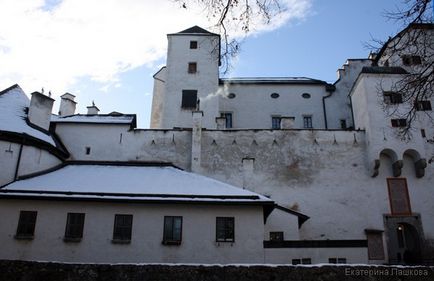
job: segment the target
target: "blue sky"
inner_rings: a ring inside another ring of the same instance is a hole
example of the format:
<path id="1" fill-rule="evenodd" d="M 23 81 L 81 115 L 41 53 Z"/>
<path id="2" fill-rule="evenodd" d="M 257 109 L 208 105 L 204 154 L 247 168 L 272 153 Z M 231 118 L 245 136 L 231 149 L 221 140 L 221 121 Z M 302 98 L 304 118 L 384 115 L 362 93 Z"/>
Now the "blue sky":
<path id="1" fill-rule="evenodd" d="M 138 127 L 147 128 L 149 123 L 153 83 L 152 75 L 165 63 L 166 43 L 166 34 L 180 31 L 196 24 L 206 28 L 212 25 L 205 16 L 194 10 L 187 11 L 180 9 L 172 1 L 108 0 L 103 2 L 94 0 L 20 0 L 0 0 L 0 89 L 19 83 L 28 94 L 43 87 L 47 91 L 51 90 L 55 99 L 65 92 L 69 92 L 77 96 L 78 113 L 86 113 L 86 107 L 94 101 L 104 114 L 113 111 L 138 114 Z M 392 9 L 402 1 L 354 0 L 285 0 L 293 8 L 284 19 L 269 28 L 258 24 L 256 33 L 244 39 L 240 54 L 234 61 L 231 73 L 227 75 L 232 77 L 303 76 L 334 82 L 336 78 L 336 71 L 349 58 L 366 58 L 371 51 L 364 46 L 374 38 L 385 40 L 399 31 L 402 26 L 384 17 L 384 11 Z M 54 112 L 58 110 L 58 102 L 55 103 Z"/>

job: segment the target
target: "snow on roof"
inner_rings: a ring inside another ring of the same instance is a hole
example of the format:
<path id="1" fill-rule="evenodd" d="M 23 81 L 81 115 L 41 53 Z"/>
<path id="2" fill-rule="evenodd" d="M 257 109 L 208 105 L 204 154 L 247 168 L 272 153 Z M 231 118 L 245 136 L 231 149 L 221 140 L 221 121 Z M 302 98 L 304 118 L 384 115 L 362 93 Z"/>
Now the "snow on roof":
<path id="1" fill-rule="evenodd" d="M 57 123 L 91 123 L 100 124 L 104 123 L 111 124 L 130 124 L 135 120 L 135 115 L 131 114 L 123 114 L 119 115 L 115 114 L 108 114 L 88 115 L 76 114 L 78 115 L 73 115 L 61 117 L 62 116 L 52 115 L 51 121 Z"/>
<path id="2" fill-rule="evenodd" d="M 155 201 L 166 200 L 206 202 L 213 201 L 255 203 L 273 203 L 273 201 L 259 194 L 246 190 L 200 175 L 183 171 L 170 166 L 131 166 L 84 164 L 71 164 L 53 172 L 13 182 L 0 190 L 0 194 L 4 196 L 12 195 L 29 196 L 41 196 L 79 198 L 125 199 L 138 200 L 150 200 Z"/>
<path id="3" fill-rule="evenodd" d="M 0 130 L 3 131 L 25 134 L 41 140 L 50 144 L 56 146 L 54 141 L 52 137 L 48 135 L 43 132 L 33 128 L 28 125 L 26 121 L 27 115 L 24 109 L 30 105 L 30 101 L 23 91 L 18 85 L 15 85 L 1 92 L 0 93 Z"/>

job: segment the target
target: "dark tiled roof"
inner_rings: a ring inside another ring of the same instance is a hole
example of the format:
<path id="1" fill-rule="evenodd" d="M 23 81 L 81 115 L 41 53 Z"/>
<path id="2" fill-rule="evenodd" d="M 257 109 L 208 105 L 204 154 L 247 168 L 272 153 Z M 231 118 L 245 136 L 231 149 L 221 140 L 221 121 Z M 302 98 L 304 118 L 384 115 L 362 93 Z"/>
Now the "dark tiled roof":
<path id="1" fill-rule="evenodd" d="M 188 34 L 195 33 L 201 33 L 212 34 L 212 33 L 196 25 L 192 27 L 187 29 L 180 32 L 178 33 L 190 33 Z"/>
<path id="2" fill-rule="evenodd" d="M 407 74 L 408 72 L 404 69 L 400 67 L 385 67 L 374 66 L 370 67 L 363 67 L 361 73 L 367 73 L 386 74 Z"/>

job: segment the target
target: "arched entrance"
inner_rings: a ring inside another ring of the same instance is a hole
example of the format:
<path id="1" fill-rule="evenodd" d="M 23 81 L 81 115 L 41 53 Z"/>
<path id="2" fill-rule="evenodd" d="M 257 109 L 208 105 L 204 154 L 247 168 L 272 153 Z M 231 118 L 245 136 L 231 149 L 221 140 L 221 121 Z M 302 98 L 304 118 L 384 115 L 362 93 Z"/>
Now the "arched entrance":
<path id="1" fill-rule="evenodd" d="M 419 216 L 403 216 L 399 217 L 395 216 L 389 216 L 385 215 L 385 225 L 388 254 L 389 263 L 392 264 L 414 265 L 423 263 L 423 241 L 424 241 L 422 224 Z"/>
<path id="2" fill-rule="evenodd" d="M 396 236 L 398 244 L 397 257 L 396 257 L 398 262 L 410 265 L 415 264 L 421 264 L 421 251 L 420 238 L 416 228 L 409 224 L 405 223 L 399 223 L 396 229 Z"/>

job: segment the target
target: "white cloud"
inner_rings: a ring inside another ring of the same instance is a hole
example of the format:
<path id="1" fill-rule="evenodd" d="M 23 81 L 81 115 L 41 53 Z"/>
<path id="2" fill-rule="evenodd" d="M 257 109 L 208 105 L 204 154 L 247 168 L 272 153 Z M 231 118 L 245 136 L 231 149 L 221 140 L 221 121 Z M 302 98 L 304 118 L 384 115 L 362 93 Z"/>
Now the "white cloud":
<path id="1" fill-rule="evenodd" d="M 18 83 L 28 91 L 39 90 L 42 86 L 60 95 L 83 76 L 110 85 L 119 85 L 118 74 L 142 65 L 151 65 L 165 56 L 167 40 L 165 34 L 177 32 L 194 25 L 199 25 L 207 29 L 212 25 L 203 14 L 199 13 L 200 9 L 183 9 L 171 1 L 153 0 L 71 0 L 55 1 L 33 0 L 0 0 L 0 89 Z M 260 22 L 254 22 L 255 33 L 276 29 L 292 19 L 302 19 L 310 7 L 310 0 L 283 0 L 288 9 L 268 27 Z M 101 89 L 108 89 L 104 85 Z"/>

